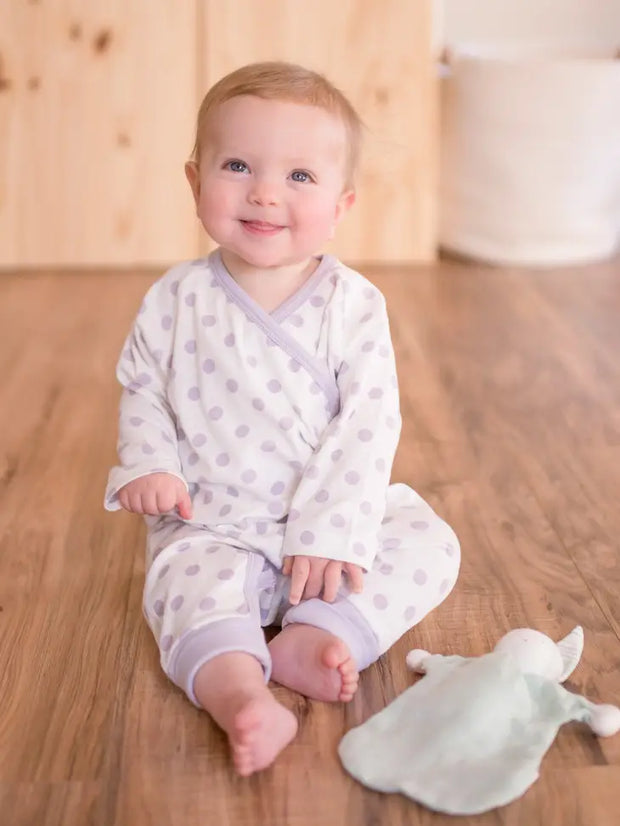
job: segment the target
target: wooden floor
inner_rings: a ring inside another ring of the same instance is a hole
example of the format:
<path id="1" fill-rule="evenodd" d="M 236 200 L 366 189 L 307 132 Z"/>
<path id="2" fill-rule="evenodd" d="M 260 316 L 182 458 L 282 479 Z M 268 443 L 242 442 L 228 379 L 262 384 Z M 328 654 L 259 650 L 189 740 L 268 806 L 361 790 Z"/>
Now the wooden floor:
<path id="1" fill-rule="evenodd" d="M 414 646 L 440 653 L 483 654 L 508 629 L 528 624 L 558 638 L 578 623 L 585 627 L 586 652 L 568 687 L 599 701 L 620 703 L 620 269 L 618 262 L 591 267 L 539 273 L 444 262 L 435 268 L 365 270 L 387 295 L 400 369 L 404 430 L 393 477 L 410 483 L 455 527 L 463 546 L 462 574 L 451 597 L 362 676 L 360 691 L 350 706 L 320 704 L 276 688 L 277 696 L 299 716 L 301 733 L 274 768 L 249 780 L 236 779 L 230 772 L 223 735 L 161 675 L 155 645 L 141 617 L 143 527 L 140 518 L 102 511 L 103 488 L 114 451 L 118 390 L 113 376 L 116 357 L 131 319 L 155 273 L 108 272 L 3 274 L 0 279 L 0 823 L 4 826 L 389 826 L 454 823 L 453 819 L 429 813 L 403 797 L 369 792 L 345 775 L 335 753 L 340 736 L 401 693 L 414 679 L 404 668 L 405 653 Z M 540 780 L 514 805 L 460 823 L 517 826 L 617 826 L 620 821 L 620 735 L 600 742 L 579 725 L 564 726 L 543 763 Z"/>

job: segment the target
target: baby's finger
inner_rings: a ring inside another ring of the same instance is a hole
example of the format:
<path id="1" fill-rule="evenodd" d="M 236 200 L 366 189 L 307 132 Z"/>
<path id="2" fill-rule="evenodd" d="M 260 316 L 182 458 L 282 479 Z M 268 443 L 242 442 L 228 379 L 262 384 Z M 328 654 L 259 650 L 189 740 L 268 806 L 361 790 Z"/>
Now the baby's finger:
<path id="1" fill-rule="evenodd" d="M 360 593 L 363 591 L 364 579 L 363 571 L 360 566 L 346 562 L 345 569 L 349 582 L 350 589 L 355 593 Z"/>
<path id="2" fill-rule="evenodd" d="M 192 517 L 192 504 L 191 499 L 188 492 L 186 490 L 181 496 L 178 502 L 178 512 L 182 519 L 190 520 Z"/>
<path id="3" fill-rule="evenodd" d="M 337 595 L 341 583 L 342 571 L 342 563 L 335 561 L 330 561 L 326 567 L 324 573 L 324 577 L 323 600 L 330 603 L 334 601 Z"/>
<path id="4" fill-rule="evenodd" d="M 282 575 L 286 576 L 290 575 L 292 569 L 293 557 L 286 557 L 283 562 L 282 571 Z"/>
<path id="5" fill-rule="evenodd" d="M 157 506 L 157 497 L 155 491 L 150 491 L 142 493 L 141 500 L 142 513 L 153 515 L 158 515 L 159 512 Z"/>
<path id="6" fill-rule="evenodd" d="M 294 559 L 291 572 L 291 583 L 289 601 L 292 605 L 297 605 L 301 600 L 308 577 L 310 567 L 308 559 L 298 557 Z"/>

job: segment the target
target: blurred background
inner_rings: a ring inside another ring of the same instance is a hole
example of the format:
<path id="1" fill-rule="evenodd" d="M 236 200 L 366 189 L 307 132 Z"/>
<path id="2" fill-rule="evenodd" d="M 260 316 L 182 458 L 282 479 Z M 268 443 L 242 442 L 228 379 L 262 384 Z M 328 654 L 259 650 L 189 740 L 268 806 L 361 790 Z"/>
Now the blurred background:
<path id="1" fill-rule="evenodd" d="M 603 257 L 614 252 L 620 226 L 620 61 L 613 58 L 620 45 L 620 0 L 339 0 L 122 0 L 4 0 L 0 6 L 0 267 L 160 265 L 206 253 L 210 246 L 196 220 L 182 168 L 192 147 L 195 113 L 206 90 L 222 75 L 244 63 L 267 59 L 293 60 L 325 73 L 350 97 L 368 127 L 357 206 L 345 220 L 331 250 L 349 261 L 389 263 L 434 260 L 441 246 L 482 260 L 519 260 L 525 245 L 505 241 L 505 228 L 515 221 L 515 213 L 504 214 L 500 206 L 508 201 L 525 214 L 537 190 L 517 191 L 521 183 L 536 179 L 539 189 L 553 185 L 538 178 L 548 162 L 544 152 L 536 160 L 538 171 L 518 167 L 530 150 L 519 141 L 513 125 L 521 123 L 531 141 L 531 119 L 553 110 L 558 88 L 571 98 L 575 82 L 580 90 L 578 106 L 595 98 L 596 105 L 564 113 L 559 121 L 543 124 L 540 146 L 554 149 L 560 129 L 566 148 L 558 157 L 582 164 L 579 181 L 562 181 L 557 200 L 577 204 L 564 222 L 557 220 L 546 233 L 574 235 L 585 220 L 588 239 L 576 250 L 527 247 L 525 262 L 542 264 Z M 554 80 L 537 110 L 524 114 L 544 74 L 502 77 L 495 64 L 475 56 L 485 47 L 514 50 L 536 43 L 551 54 L 560 49 L 581 49 L 580 65 L 599 65 L 598 77 L 566 76 Z M 503 173 L 498 159 L 506 130 L 518 140 L 504 155 L 511 174 Z M 496 95 L 518 100 L 523 109 L 502 114 Z M 540 213 L 558 211 L 553 198 Z M 481 218 L 473 228 L 467 221 L 473 212 Z M 595 188 L 588 183 L 595 157 Z M 466 48 L 474 53 L 466 59 L 457 57 Z M 473 59 L 476 77 L 467 74 Z"/>

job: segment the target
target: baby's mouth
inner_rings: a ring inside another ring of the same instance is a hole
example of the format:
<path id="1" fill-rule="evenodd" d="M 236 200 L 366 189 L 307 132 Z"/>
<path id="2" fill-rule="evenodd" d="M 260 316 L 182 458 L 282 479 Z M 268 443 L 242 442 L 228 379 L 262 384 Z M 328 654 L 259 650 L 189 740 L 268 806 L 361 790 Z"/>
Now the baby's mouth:
<path id="1" fill-rule="evenodd" d="M 274 224 L 269 222 L 253 220 L 245 220 L 241 219 L 242 226 L 249 232 L 260 235 L 274 235 L 283 229 L 283 226 Z"/>

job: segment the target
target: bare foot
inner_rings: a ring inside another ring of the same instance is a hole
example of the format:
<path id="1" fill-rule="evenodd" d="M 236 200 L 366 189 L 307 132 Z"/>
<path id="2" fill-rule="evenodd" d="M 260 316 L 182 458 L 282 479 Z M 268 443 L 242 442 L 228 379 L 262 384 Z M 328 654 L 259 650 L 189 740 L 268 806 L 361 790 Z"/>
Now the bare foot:
<path id="1" fill-rule="evenodd" d="M 348 702 L 353 698 L 358 686 L 359 675 L 355 664 L 345 643 L 337 637 L 322 629 L 299 623 L 292 623 L 284 628 L 268 645 L 272 659 L 272 680 L 311 698 L 324 701 L 334 701 Z"/>
<path id="2" fill-rule="evenodd" d="M 265 693 L 251 699 L 235 714 L 227 731 L 236 770 L 242 776 L 247 776 L 269 766 L 294 737 L 297 731 L 297 721 L 294 715 L 282 705 L 266 689 Z"/>

